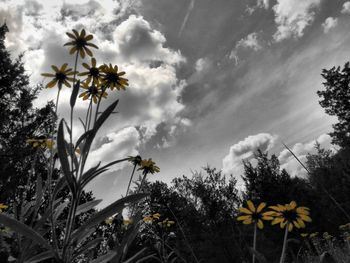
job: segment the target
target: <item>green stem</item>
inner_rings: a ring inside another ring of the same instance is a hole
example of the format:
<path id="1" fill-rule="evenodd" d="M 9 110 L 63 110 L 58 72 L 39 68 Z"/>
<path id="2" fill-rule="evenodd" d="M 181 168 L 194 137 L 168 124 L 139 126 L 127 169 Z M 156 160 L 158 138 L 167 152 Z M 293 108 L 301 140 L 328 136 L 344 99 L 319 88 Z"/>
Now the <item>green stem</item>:
<path id="1" fill-rule="evenodd" d="M 127 189 L 125 197 L 126 196 L 127 196 L 129 192 L 130 187 L 134 174 L 134 173 L 136 169 L 137 164 L 135 162 L 132 173 L 131 174 Z"/>
<path id="2" fill-rule="evenodd" d="M 102 97 L 104 93 L 107 88 L 107 86 L 103 86 L 102 89 L 101 95 L 99 97 L 96 109 L 94 121 L 94 125 L 93 125 L 94 127 L 97 120 L 98 114 L 98 113 L 100 105 L 102 98 Z"/>
<path id="3" fill-rule="evenodd" d="M 256 250 L 256 245 L 257 229 L 257 223 L 254 223 L 254 232 L 253 243 L 253 247 L 254 253 Z M 254 254 L 253 252 L 252 262 L 255 263 L 255 257 L 256 259 L 255 254 L 255 252 Z"/>
<path id="4" fill-rule="evenodd" d="M 73 144 L 73 115 L 74 111 L 72 106 L 71 108 L 70 117 L 70 143 L 71 147 L 70 151 L 71 155 L 71 168 L 72 174 L 74 169 L 73 166 L 74 165 L 73 158 L 74 151 Z M 74 87 L 76 79 L 76 73 L 79 54 L 78 52 L 77 52 L 75 60 L 74 68 L 73 83 L 73 89 L 74 91 Z"/>
<path id="5" fill-rule="evenodd" d="M 282 252 L 281 256 L 280 261 L 279 263 L 283 263 L 284 262 L 286 247 L 287 249 L 287 244 L 288 230 L 289 222 L 285 227 L 285 232 L 283 245 Z"/>

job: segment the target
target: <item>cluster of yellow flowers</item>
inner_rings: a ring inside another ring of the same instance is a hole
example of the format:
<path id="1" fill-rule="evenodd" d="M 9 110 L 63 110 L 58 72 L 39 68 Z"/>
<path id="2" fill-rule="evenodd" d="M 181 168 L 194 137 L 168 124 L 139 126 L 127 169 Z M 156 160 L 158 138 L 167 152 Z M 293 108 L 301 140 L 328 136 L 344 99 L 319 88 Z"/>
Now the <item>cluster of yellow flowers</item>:
<path id="1" fill-rule="evenodd" d="M 143 218 L 143 221 L 147 223 L 152 223 L 157 221 L 160 220 L 161 215 L 158 213 L 156 213 L 152 215 L 148 215 Z M 175 224 L 175 221 L 169 220 L 169 218 L 167 218 L 159 222 L 157 222 L 158 225 L 165 228 L 168 228 Z"/>
<path id="2" fill-rule="evenodd" d="M 252 201 L 248 200 L 247 203 L 248 208 L 242 207 L 238 209 L 243 215 L 238 216 L 237 220 L 243 221 L 243 224 L 256 224 L 259 229 L 263 229 L 264 225 L 263 220 L 267 221 L 271 221 L 271 224 L 274 225 L 279 224 L 282 229 L 287 227 L 289 232 L 293 231 L 293 227 L 299 228 L 305 228 L 305 222 L 311 222 L 309 208 L 305 207 L 298 207 L 295 201 L 292 201 L 288 204 L 283 205 L 269 206 L 269 208 L 273 210 L 264 212 L 263 211 L 266 206 L 266 203 L 262 203 L 255 207 Z"/>
<path id="3" fill-rule="evenodd" d="M 33 148 L 52 149 L 53 145 L 54 145 L 54 141 L 51 139 L 28 139 L 27 142 L 28 144 L 32 145 Z"/>
<path id="4" fill-rule="evenodd" d="M 2 203 L 0 203 L 0 211 L 1 213 L 3 209 L 7 209 L 8 207 L 8 206 Z"/>
<path id="5" fill-rule="evenodd" d="M 93 39 L 93 35 L 87 35 L 85 30 L 83 28 L 80 33 L 73 29 L 73 34 L 68 32 L 67 35 L 73 40 L 65 44 L 65 46 L 72 46 L 69 53 L 72 54 L 76 53 L 76 62 L 79 56 L 84 59 L 86 54 L 91 57 L 91 64 L 83 63 L 81 64 L 87 71 L 78 73 L 75 69 L 69 68 L 67 63 L 63 64 L 60 68 L 54 65 L 51 66 L 54 72 L 52 73 L 43 73 L 42 76 L 52 78 L 52 80 L 47 83 L 46 87 L 51 88 L 57 85 L 60 90 L 64 84 L 66 87 L 71 87 L 70 81 L 74 83 L 76 75 L 86 77 L 82 82 L 80 87 L 85 90 L 78 96 L 85 100 L 90 99 L 96 104 L 99 99 L 104 98 L 108 95 L 106 91 L 107 88 L 120 90 L 121 89 L 125 90 L 125 87 L 128 86 L 128 79 L 122 77 L 126 72 L 118 72 L 118 65 L 106 64 L 98 66 L 89 47 L 98 48 L 95 44 L 88 42 Z"/>

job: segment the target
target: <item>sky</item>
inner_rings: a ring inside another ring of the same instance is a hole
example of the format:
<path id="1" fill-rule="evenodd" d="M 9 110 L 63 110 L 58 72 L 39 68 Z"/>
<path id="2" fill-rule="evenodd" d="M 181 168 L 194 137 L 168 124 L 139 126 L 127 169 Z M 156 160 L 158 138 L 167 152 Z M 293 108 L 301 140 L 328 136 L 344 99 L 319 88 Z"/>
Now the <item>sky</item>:
<path id="1" fill-rule="evenodd" d="M 93 53 L 99 64 L 108 63 L 116 64 L 126 75 L 130 85 L 126 91 L 115 91 L 110 93 L 104 105 L 120 99 L 117 110 L 99 133 L 90 155 L 88 165 L 93 165 L 99 160 L 106 162 L 132 155 L 140 154 L 144 158 L 152 158 L 160 168 L 161 172 L 150 176 L 150 180 L 160 180 L 169 183 L 173 178 L 184 175 L 190 176 L 208 165 L 221 169 L 226 175 L 233 174 L 241 186 L 242 159 L 251 160 L 257 148 L 279 157 L 281 166 L 294 176 L 305 176 L 305 172 L 281 143 L 288 145 L 302 161 L 306 160 L 307 153 L 313 153 L 316 140 L 325 148 L 333 149 L 329 134 L 336 119 L 325 114 L 318 102 L 317 91 L 323 88 L 322 69 L 345 65 L 350 51 L 348 28 L 350 24 L 350 1 L 328 0 L 162 0 L 54 0 L 0 0 L 0 23 L 6 22 L 10 31 L 7 35 L 6 45 L 14 58 L 23 52 L 23 61 L 32 85 L 48 82 L 39 74 L 50 71 L 51 64 L 59 66 L 66 62 L 73 66 L 74 59 L 63 45 L 69 40 L 65 33 L 75 29 L 79 30 L 83 28 L 94 36 L 93 42 L 100 47 Z M 107 174 L 98 178 L 89 186 L 96 196 L 104 199 L 104 206 L 125 192 L 132 167 L 128 164 L 113 167 Z M 69 114 L 69 100 L 71 89 L 63 88 L 59 105 L 59 116 L 66 119 Z M 35 103 L 39 107 L 56 98 L 57 89 L 44 89 Z M 79 101 L 76 107 L 76 116 L 83 116 L 88 106 L 87 102 Z M 74 121 L 74 138 L 83 131 L 79 121 Z M 84 62 L 90 63 L 90 58 L 85 58 Z"/>

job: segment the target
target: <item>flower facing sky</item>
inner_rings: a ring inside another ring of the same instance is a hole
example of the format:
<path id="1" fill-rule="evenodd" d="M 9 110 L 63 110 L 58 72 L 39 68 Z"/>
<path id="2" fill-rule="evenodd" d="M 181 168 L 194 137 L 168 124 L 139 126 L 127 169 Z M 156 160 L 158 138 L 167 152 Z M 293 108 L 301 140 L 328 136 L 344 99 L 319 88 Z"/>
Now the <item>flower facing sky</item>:
<path id="1" fill-rule="evenodd" d="M 137 170 L 142 170 L 142 173 L 145 175 L 150 173 L 152 174 L 160 172 L 160 169 L 157 165 L 156 167 L 156 163 L 150 158 L 150 159 L 147 160 L 147 159 L 141 161 L 141 167 Z"/>
<path id="2" fill-rule="evenodd" d="M 108 93 L 102 90 L 101 87 L 97 86 L 93 83 L 92 85 L 88 85 L 87 81 L 86 83 L 85 81 L 81 87 L 85 90 L 85 91 L 80 94 L 79 97 L 82 97 L 83 101 L 89 99 L 90 97 L 95 104 L 97 103 L 99 98 L 107 98 Z"/>
<path id="3" fill-rule="evenodd" d="M 128 83 L 128 79 L 120 77 L 126 74 L 124 73 L 126 72 L 118 72 L 118 67 L 116 64 L 113 68 L 112 64 L 106 65 L 106 64 L 102 66 L 101 65 L 102 74 L 103 72 L 102 81 L 102 85 L 109 87 L 112 91 L 115 87 L 118 90 L 122 89 L 125 90 L 125 87 L 129 85 Z"/>
<path id="4" fill-rule="evenodd" d="M 71 68 L 67 68 L 68 66 L 67 62 L 60 67 L 59 69 L 57 66 L 53 65 L 51 66 L 54 71 L 54 73 L 42 73 L 41 76 L 53 78 L 46 86 L 47 88 L 51 88 L 55 86 L 57 84 L 60 90 L 63 84 L 68 87 L 71 87 L 71 84 L 68 82 L 73 82 L 73 78 L 69 76 L 74 75 L 74 70 L 73 72 Z"/>
<path id="5" fill-rule="evenodd" d="M 98 48 L 95 44 L 88 42 L 93 39 L 93 35 L 86 35 L 86 32 L 83 28 L 80 33 L 80 35 L 74 28 L 73 30 L 73 34 L 68 32 L 66 34 L 74 41 L 68 42 L 63 46 L 73 46 L 70 50 L 70 54 L 73 54 L 77 52 L 80 56 L 81 58 L 85 58 L 85 53 L 90 56 L 92 57 L 93 56 L 92 51 L 87 47 L 92 47 L 98 49 Z"/>
<path id="6" fill-rule="evenodd" d="M 266 212 L 263 214 L 272 218 L 272 225 L 279 224 L 281 228 L 287 227 L 289 232 L 293 231 L 293 227 L 299 228 L 305 228 L 305 222 L 311 222 L 312 220 L 309 215 L 310 215 L 309 208 L 305 207 L 297 207 L 296 201 L 292 201 L 288 204 L 284 205 L 270 206 L 273 211 Z"/>
<path id="7" fill-rule="evenodd" d="M 263 229 L 264 225 L 263 224 L 263 220 L 267 220 L 266 216 L 262 212 L 262 210 L 266 207 L 266 203 L 261 203 L 256 207 L 258 208 L 255 207 L 252 201 L 248 200 L 247 203 L 248 208 L 242 207 L 239 208 L 239 210 L 242 215 L 241 215 L 236 219 L 239 221 L 243 221 L 243 225 L 244 224 L 248 225 L 253 223 L 256 224 L 259 229 Z"/>
<path id="8" fill-rule="evenodd" d="M 101 75 L 100 68 L 96 66 L 96 60 L 95 58 L 91 58 L 91 66 L 86 63 L 83 63 L 82 66 L 87 69 L 87 71 L 79 73 L 78 76 L 87 76 L 86 81 L 85 79 L 84 83 L 90 84 L 91 80 L 93 84 L 97 86 L 99 85 Z"/>

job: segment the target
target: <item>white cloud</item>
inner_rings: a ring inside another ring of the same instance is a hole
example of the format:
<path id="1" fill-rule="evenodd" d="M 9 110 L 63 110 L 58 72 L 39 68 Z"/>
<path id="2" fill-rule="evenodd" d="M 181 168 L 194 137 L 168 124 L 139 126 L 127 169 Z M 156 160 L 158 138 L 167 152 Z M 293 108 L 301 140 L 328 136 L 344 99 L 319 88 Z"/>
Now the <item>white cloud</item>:
<path id="1" fill-rule="evenodd" d="M 341 11 L 342 14 L 350 14 L 350 1 L 348 1 L 344 3 Z"/>
<path id="2" fill-rule="evenodd" d="M 277 4 L 272 8 L 275 14 L 275 22 L 277 26 L 277 31 L 273 36 L 275 41 L 281 41 L 285 39 L 293 37 L 298 38 L 303 36 L 305 28 L 311 24 L 314 20 L 315 14 L 315 10 L 320 4 L 321 0 L 305 0 L 301 1 L 297 0 L 277 0 Z"/>
<path id="3" fill-rule="evenodd" d="M 222 162 L 223 166 L 223 172 L 226 174 L 232 174 L 235 176 L 241 175 L 243 171 L 243 167 L 242 160 L 248 160 L 253 157 L 255 152 L 259 149 L 264 152 L 269 150 L 273 147 L 277 137 L 268 133 L 258 133 L 260 134 L 252 135 L 247 137 L 243 140 L 231 146 L 228 155 L 225 156 Z"/>
<path id="4" fill-rule="evenodd" d="M 184 61 L 184 59 L 179 51 L 174 51 L 163 47 L 166 40 L 163 34 L 157 30 L 153 30 L 148 22 L 143 17 L 131 15 L 128 19 L 122 22 L 116 29 L 113 34 L 121 55 L 133 61 L 155 61 L 159 60 L 169 64 L 177 64 Z"/>
<path id="5" fill-rule="evenodd" d="M 320 144 L 322 148 L 329 149 L 336 151 L 334 147 L 332 147 L 331 142 L 331 137 L 326 134 L 322 134 L 315 140 L 310 141 L 305 143 L 296 143 L 293 147 L 289 147 L 292 151 L 298 158 L 303 164 L 306 164 L 307 158 L 308 153 L 313 154 L 311 153 L 316 153 L 315 148 L 316 140 Z M 278 158 L 281 164 L 281 168 L 286 170 L 290 174 L 293 176 L 302 176 L 300 177 L 306 176 L 307 172 L 305 170 L 290 152 L 286 148 L 280 152 Z"/>
<path id="6" fill-rule="evenodd" d="M 324 33 L 328 33 L 331 29 L 337 26 L 338 22 L 338 18 L 328 17 L 324 22 L 323 24 L 322 22 L 322 28 L 323 26 Z"/>
<path id="7" fill-rule="evenodd" d="M 268 9 L 269 7 L 269 0 L 257 0 L 257 7 L 262 8 Z"/>
<path id="8" fill-rule="evenodd" d="M 239 54 L 252 49 L 252 50 L 257 51 L 261 50 L 263 48 L 262 44 L 262 40 L 260 38 L 258 33 L 257 32 L 253 32 L 245 37 L 245 38 L 240 39 L 236 44 L 234 49 L 233 49 L 229 55 L 229 59 L 234 59 L 237 65 L 239 61 Z"/>
<path id="9" fill-rule="evenodd" d="M 237 43 L 236 48 L 241 47 L 246 48 L 250 48 L 254 50 L 254 51 L 258 51 L 258 50 L 262 49 L 262 47 L 260 43 L 259 44 L 258 33 L 254 32 L 253 32 L 246 37 L 242 39 Z"/>
<path id="10" fill-rule="evenodd" d="M 91 152 L 88 158 L 88 160 L 85 171 L 86 170 L 93 166 L 98 164 L 99 161 L 101 161 L 101 165 L 103 165 L 116 160 L 124 158 L 128 156 L 134 156 L 138 154 L 138 149 L 140 141 L 140 136 L 138 132 L 135 127 L 127 127 L 118 131 L 107 134 L 105 138 L 106 142 L 96 149 Z M 124 168 L 126 163 L 125 164 L 112 166 L 108 171 L 114 171 Z"/>

